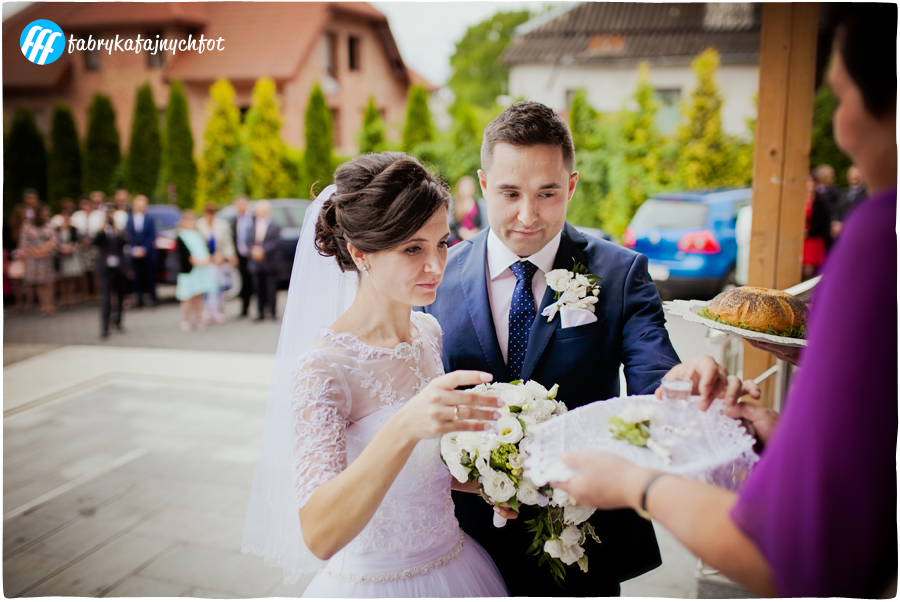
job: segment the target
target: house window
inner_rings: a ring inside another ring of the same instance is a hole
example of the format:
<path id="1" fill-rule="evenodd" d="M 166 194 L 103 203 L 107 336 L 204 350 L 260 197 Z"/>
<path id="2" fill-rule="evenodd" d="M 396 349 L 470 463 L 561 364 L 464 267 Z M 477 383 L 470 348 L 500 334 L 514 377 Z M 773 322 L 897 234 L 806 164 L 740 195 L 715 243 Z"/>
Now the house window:
<path id="1" fill-rule="evenodd" d="M 333 78 L 337 79 L 337 35 L 333 33 L 327 32 L 325 35 L 325 67 L 327 74 Z"/>
<path id="2" fill-rule="evenodd" d="M 655 118 L 655 124 L 658 130 L 663 134 L 671 134 L 676 128 L 680 113 L 680 109 L 679 105 L 681 96 L 681 90 L 677 88 L 660 88 L 654 90 L 656 99 L 660 105 Z"/>
<path id="3" fill-rule="evenodd" d="M 95 46 L 93 50 L 88 50 L 84 51 L 84 63 L 86 71 L 98 71 L 100 68 L 100 50 Z"/>
<path id="4" fill-rule="evenodd" d="M 360 68 L 360 39 L 356 36 L 348 36 L 348 66 L 350 71 L 358 71 Z"/>
<path id="5" fill-rule="evenodd" d="M 157 54 L 146 53 L 147 61 L 147 67 L 150 69 L 157 69 L 165 67 L 165 54 L 161 51 L 157 51 Z M 155 30 L 147 33 L 146 38 L 155 42 L 158 39 L 162 39 L 163 31 L 159 30 Z"/>
<path id="6" fill-rule="evenodd" d="M 340 148 L 341 143 L 340 128 L 340 111 L 336 108 L 330 109 L 332 126 L 333 146 L 336 148 Z"/>

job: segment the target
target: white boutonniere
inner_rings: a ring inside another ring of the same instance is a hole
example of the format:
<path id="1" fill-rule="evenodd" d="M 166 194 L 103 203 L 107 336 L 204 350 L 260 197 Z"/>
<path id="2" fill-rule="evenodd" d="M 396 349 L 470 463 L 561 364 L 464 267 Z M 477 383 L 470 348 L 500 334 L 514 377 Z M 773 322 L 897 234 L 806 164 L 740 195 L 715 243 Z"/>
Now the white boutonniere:
<path id="1" fill-rule="evenodd" d="M 547 272 L 545 276 L 547 285 L 556 292 L 556 302 L 548 306 L 542 311 L 542 315 L 548 318 L 548 322 L 552 321 L 556 314 L 561 310 L 576 309 L 587 310 L 594 314 L 600 288 L 599 281 L 601 277 L 591 274 L 587 274 L 587 267 L 576 262 L 572 270 L 558 269 Z"/>

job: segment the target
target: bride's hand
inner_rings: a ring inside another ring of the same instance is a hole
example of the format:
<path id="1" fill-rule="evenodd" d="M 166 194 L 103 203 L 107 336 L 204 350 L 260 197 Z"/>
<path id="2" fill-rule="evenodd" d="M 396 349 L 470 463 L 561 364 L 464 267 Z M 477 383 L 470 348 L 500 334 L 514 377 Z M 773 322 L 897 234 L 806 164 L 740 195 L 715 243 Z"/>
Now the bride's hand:
<path id="1" fill-rule="evenodd" d="M 492 375 L 478 371 L 455 371 L 432 380 L 419 394 L 411 399 L 395 416 L 398 427 L 405 436 L 412 440 L 435 438 L 450 432 L 465 431 L 482 431 L 491 428 L 491 422 L 501 416 L 495 409 L 503 404 L 497 397 L 465 391 L 457 391 L 456 387 L 486 383 L 492 380 Z"/>

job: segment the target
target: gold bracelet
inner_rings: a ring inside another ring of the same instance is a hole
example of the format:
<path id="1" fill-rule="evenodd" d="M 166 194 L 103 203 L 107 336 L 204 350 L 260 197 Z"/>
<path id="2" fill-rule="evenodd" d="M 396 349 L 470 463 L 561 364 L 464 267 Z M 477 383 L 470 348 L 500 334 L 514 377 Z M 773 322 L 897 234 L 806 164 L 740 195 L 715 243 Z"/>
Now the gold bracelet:
<path id="1" fill-rule="evenodd" d="M 644 488 L 642 494 L 640 508 L 636 509 L 638 515 L 647 520 L 651 520 L 651 516 L 646 507 L 648 494 L 651 487 L 659 478 L 668 474 L 664 472 L 657 472 L 649 479 Z"/>

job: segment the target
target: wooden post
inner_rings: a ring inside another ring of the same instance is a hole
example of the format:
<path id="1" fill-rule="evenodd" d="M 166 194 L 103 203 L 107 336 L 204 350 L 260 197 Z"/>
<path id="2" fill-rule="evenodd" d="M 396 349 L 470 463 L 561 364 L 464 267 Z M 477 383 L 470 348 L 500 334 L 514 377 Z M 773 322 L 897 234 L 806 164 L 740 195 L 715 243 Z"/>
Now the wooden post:
<path id="1" fill-rule="evenodd" d="M 760 43 L 760 77 L 753 174 L 753 208 L 748 285 L 784 289 L 799 283 L 802 277 L 802 254 L 805 223 L 806 177 L 809 171 L 819 8 L 818 3 L 766 3 L 763 7 Z M 775 363 L 775 358 L 744 343 L 743 378 L 756 378 Z M 774 379 L 769 379 L 762 387 L 763 398 L 759 402 L 768 407 L 773 406 Z"/>

